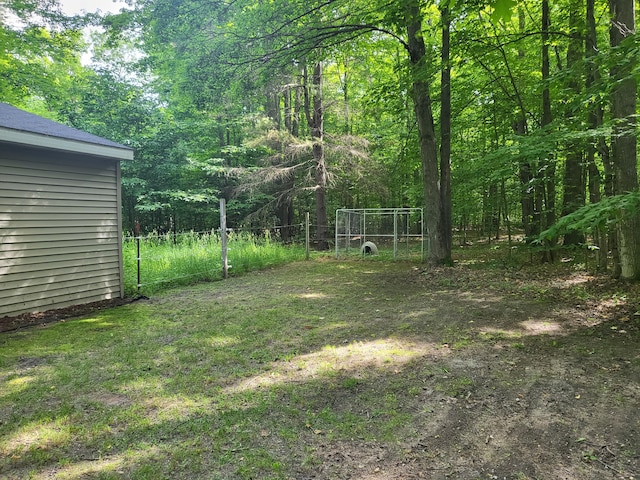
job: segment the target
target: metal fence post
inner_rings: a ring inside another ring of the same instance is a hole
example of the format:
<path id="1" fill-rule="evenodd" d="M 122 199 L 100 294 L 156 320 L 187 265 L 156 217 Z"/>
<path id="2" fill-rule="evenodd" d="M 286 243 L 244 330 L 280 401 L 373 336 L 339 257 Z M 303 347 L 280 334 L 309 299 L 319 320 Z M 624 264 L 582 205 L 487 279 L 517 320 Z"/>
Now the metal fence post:
<path id="1" fill-rule="evenodd" d="M 398 209 L 394 209 L 393 212 L 393 226 L 394 230 L 393 237 L 393 258 L 396 259 L 398 254 L 398 223 L 397 225 L 398 219 Z"/>
<path id="2" fill-rule="evenodd" d="M 305 231 L 305 237 L 306 255 L 306 259 L 309 260 L 310 256 L 310 216 L 309 212 L 306 212 Z"/>
<path id="3" fill-rule="evenodd" d="M 138 221 L 136 221 L 135 226 L 136 243 L 137 251 L 136 259 L 137 263 L 137 292 L 140 296 L 141 278 L 141 266 L 140 243 L 140 225 Z"/>
<path id="4" fill-rule="evenodd" d="M 227 244 L 227 237 L 226 214 L 226 202 L 224 198 L 220 198 L 220 220 L 221 238 L 222 260 L 222 273 L 224 279 L 228 278 L 228 267 Z"/>

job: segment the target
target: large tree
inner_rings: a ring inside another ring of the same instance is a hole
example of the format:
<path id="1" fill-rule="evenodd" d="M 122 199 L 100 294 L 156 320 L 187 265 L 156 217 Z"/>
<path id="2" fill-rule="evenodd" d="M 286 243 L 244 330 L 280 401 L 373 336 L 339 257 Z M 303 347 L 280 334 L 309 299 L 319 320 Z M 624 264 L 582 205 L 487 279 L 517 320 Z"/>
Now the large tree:
<path id="1" fill-rule="evenodd" d="M 425 219 L 429 244 L 429 261 L 434 264 L 450 263 L 451 259 L 450 240 L 450 231 L 444 230 L 445 207 L 447 211 L 451 208 L 443 204 L 448 200 L 441 195 L 442 188 L 438 156 L 438 146 L 432 109 L 432 102 L 429 82 L 425 75 L 426 65 L 432 59 L 427 56 L 423 34 L 423 14 L 418 1 L 407 2 L 404 17 L 407 33 L 407 49 L 413 70 L 412 73 L 413 79 L 411 91 L 418 130 L 423 173 L 423 182 L 425 202 Z"/>
<path id="2" fill-rule="evenodd" d="M 629 53 L 636 36 L 635 0 L 610 0 L 611 19 L 610 40 L 614 55 L 614 65 L 611 70 L 611 76 L 614 83 L 612 94 L 612 114 L 616 122 L 612 144 L 612 154 L 617 184 L 617 193 L 626 194 L 638 190 L 636 113 L 637 101 L 637 83 L 632 73 L 637 62 L 635 53 Z M 629 211 L 624 214 L 618 230 L 621 277 L 626 278 L 640 279 L 640 211 Z"/>

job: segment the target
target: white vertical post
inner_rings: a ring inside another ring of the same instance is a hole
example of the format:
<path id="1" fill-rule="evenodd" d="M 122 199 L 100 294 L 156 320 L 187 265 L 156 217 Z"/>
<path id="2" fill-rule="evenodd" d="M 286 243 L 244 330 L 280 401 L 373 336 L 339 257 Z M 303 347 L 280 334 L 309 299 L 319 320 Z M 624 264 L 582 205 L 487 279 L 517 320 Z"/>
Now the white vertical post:
<path id="1" fill-rule="evenodd" d="M 397 257 L 398 241 L 398 227 L 397 223 L 398 217 L 398 210 L 394 208 L 393 213 L 394 234 L 393 243 L 393 252 L 394 257 L 392 258 L 396 259 Z"/>
<path id="2" fill-rule="evenodd" d="M 220 222 L 221 236 L 222 258 L 222 274 L 224 279 L 228 278 L 228 267 L 227 244 L 227 236 L 226 213 L 226 202 L 224 198 L 220 198 Z"/>
<path id="3" fill-rule="evenodd" d="M 410 230 L 411 214 L 411 210 L 409 210 L 405 212 L 405 218 L 404 216 L 405 222 L 405 236 L 406 240 L 407 254 L 411 253 L 410 252 L 410 242 L 411 234 Z"/>
<path id="4" fill-rule="evenodd" d="M 335 224 L 335 258 L 338 259 L 339 257 L 339 240 L 340 234 L 339 236 L 340 228 L 339 223 L 340 209 L 336 209 Z"/>
<path id="5" fill-rule="evenodd" d="M 421 207 L 420 212 L 421 237 L 422 241 L 421 242 L 421 253 L 422 261 L 424 262 L 426 258 L 426 250 L 428 251 L 429 247 L 428 240 L 427 238 L 427 247 L 425 250 L 425 236 L 426 230 L 425 232 L 424 217 L 424 209 L 422 208 Z"/>
<path id="6" fill-rule="evenodd" d="M 306 212 L 305 225 L 305 235 L 306 255 L 306 259 L 309 260 L 310 256 L 310 216 L 309 212 Z"/>
<path id="7" fill-rule="evenodd" d="M 340 236 L 339 234 L 340 230 L 340 226 L 338 223 L 338 218 L 340 218 L 340 210 L 339 207 L 336 211 L 336 228 L 333 236 L 335 241 L 334 246 L 335 244 L 336 254 L 336 261 L 338 258 L 340 247 L 339 240 Z"/>
<path id="8" fill-rule="evenodd" d="M 352 234 L 351 229 L 351 217 L 352 213 L 348 210 L 346 217 L 346 237 L 345 242 L 347 256 L 349 253 Z M 336 221 L 336 226 L 338 225 Z"/>
<path id="9" fill-rule="evenodd" d="M 366 238 L 366 222 L 367 212 L 368 211 L 364 210 L 363 215 L 363 221 L 362 225 L 363 225 L 362 231 L 363 233 L 362 234 L 361 245 L 367 241 Z"/>

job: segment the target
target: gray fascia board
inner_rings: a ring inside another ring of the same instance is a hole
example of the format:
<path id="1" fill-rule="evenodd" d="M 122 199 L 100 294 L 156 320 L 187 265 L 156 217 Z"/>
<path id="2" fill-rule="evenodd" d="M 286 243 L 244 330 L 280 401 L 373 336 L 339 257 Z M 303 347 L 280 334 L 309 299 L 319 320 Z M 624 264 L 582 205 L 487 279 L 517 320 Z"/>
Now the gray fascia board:
<path id="1" fill-rule="evenodd" d="M 4 142 L 23 145 L 57 150 L 85 154 L 122 160 L 133 160 L 134 153 L 133 149 L 125 148 L 119 148 L 67 139 L 9 129 L 0 128 L 0 142 Z"/>

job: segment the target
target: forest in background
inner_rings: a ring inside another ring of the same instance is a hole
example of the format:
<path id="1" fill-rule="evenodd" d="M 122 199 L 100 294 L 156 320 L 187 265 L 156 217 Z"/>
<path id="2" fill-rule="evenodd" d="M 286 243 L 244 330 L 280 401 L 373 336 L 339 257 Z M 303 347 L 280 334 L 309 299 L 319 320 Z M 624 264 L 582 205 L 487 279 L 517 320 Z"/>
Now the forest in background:
<path id="1" fill-rule="evenodd" d="M 640 278 L 640 193 L 638 189 L 637 126 L 638 54 L 634 0 L 487 1 L 348 0 L 138 0 L 116 15 L 64 16 L 55 0 L 7 0 L 0 8 L 0 100 L 135 148 L 135 161 L 122 163 L 124 228 L 132 232 L 137 221 L 145 231 L 203 231 L 219 227 L 218 199 L 227 198 L 228 225 L 255 228 L 298 225 L 308 210 L 313 214 L 318 249 L 328 249 L 333 212 L 338 208 L 424 207 L 432 264 L 450 264 L 454 232 L 495 237 L 522 233 L 543 261 L 552 261 L 557 246 L 577 246 L 598 251 L 598 266 L 624 278 Z M 297 232 L 283 227 L 282 240 L 289 241 Z M 94 26 L 90 40 L 82 33 Z"/>

